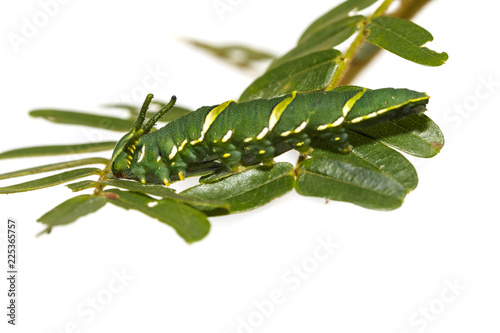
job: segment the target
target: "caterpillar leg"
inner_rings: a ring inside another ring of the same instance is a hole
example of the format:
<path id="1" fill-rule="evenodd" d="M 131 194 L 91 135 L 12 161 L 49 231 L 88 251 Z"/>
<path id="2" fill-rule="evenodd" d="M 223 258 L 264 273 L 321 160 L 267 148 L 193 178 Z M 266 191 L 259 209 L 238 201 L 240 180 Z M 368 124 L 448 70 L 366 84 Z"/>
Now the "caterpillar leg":
<path id="1" fill-rule="evenodd" d="M 137 163 L 133 162 L 130 169 L 133 174 L 136 175 L 141 182 L 141 183 L 145 184 L 146 182 L 146 172 L 145 168 L 141 165 Z"/>
<path id="2" fill-rule="evenodd" d="M 162 163 L 160 164 L 159 164 L 157 169 L 155 172 L 155 176 L 161 180 L 162 180 L 165 185 L 168 186 L 170 185 L 170 180 L 169 182 L 170 176 L 170 171 L 166 166 L 166 165 Z"/>
<path id="3" fill-rule="evenodd" d="M 275 164 L 274 158 L 275 156 L 276 150 L 271 141 L 267 140 L 258 140 L 260 141 L 247 145 L 245 148 L 254 154 L 258 161 L 262 163 L 266 166 L 271 166 Z"/>
<path id="4" fill-rule="evenodd" d="M 307 155 L 311 152 L 311 148 L 310 145 L 312 140 L 311 139 L 307 133 L 301 133 L 299 134 L 289 138 L 286 140 L 288 144 L 290 144 L 292 148 L 296 150 L 303 155 Z"/>
<path id="5" fill-rule="evenodd" d="M 234 172 L 240 172 L 244 170 L 244 166 L 241 166 L 240 162 L 242 158 L 242 153 L 237 149 L 235 145 L 228 143 L 217 146 L 214 146 L 212 149 L 214 153 L 218 155 L 221 161 L 226 165 L 227 165 L 230 170 Z"/>
<path id="6" fill-rule="evenodd" d="M 171 164 L 172 173 L 175 175 L 177 175 L 178 179 L 182 181 L 185 180 L 186 168 L 187 170 L 187 165 L 180 157 L 175 159 L 174 160 Z"/>
<path id="7" fill-rule="evenodd" d="M 329 131 L 326 131 L 320 135 L 320 139 L 324 140 L 327 144 L 327 145 L 331 150 L 336 151 L 340 153 L 347 153 L 352 150 L 353 146 L 349 144 L 348 138 L 348 134 L 346 130 L 341 128 Z"/>

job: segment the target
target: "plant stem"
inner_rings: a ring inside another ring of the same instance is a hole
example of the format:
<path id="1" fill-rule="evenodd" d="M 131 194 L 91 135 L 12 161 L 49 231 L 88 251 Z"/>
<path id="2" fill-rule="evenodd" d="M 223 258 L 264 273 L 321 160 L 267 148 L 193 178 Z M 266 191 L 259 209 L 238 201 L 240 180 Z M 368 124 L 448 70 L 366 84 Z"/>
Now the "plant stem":
<path id="1" fill-rule="evenodd" d="M 98 180 L 98 182 L 100 181 L 104 181 L 108 179 L 107 176 L 107 175 L 111 170 L 111 161 L 110 161 L 103 170 Z M 102 185 L 100 183 L 95 189 L 93 195 L 99 195 L 103 190 L 106 185 Z"/>
<path id="2" fill-rule="evenodd" d="M 332 90 L 339 85 L 348 69 L 351 62 L 359 49 L 363 43 L 365 38 L 364 31 L 367 24 L 374 18 L 383 15 L 387 9 L 392 3 L 395 0 L 385 0 L 375 11 L 372 15 L 359 24 L 359 31 L 353 42 L 345 53 L 339 57 L 337 61 L 338 65 L 334 74 L 332 78 L 329 83 L 325 89 L 327 91 Z M 300 155 L 295 170 L 296 173 L 300 165 L 300 163 L 304 161 L 304 156 Z"/>
<path id="3" fill-rule="evenodd" d="M 358 57 L 355 57 L 349 66 L 341 80 L 339 85 L 346 85 L 350 84 L 361 71 L 364 68 L 380 53 L 381 49 L 373 45 L 368 43 L 372 47 L 370 51 L 366 50 L 366 49 L 362 51 L 366 53 L 364 53 L 362 59 L 358 59 Z M 389 13 L 390 16 L 407 20 L 411 20 L 415 14 L 419 12 L 425 5 L 426 5 L 433 0 L 401 0 L 401 4 L 397 10 L 393 13 Z M 366 45 L 366 42 L 361 45 L 363 46 Z"/>
<path id="4" fill-rule="evenodd" d="M 373 19 L 384 14 L 387 9 L 391 4 L 395 0 L 385 0 L 375 11 L 372 15 L 359 24 L 359 31 L 357 35 L 346 52 L 338 58 L 338 62 L 337 60 L 338 65 L 334 74 L 332 78 L 329 83 L 325 89 L 326 91 L 330 91 L 339 85 L 342 79 L 345 74 L 346 70 L 349 66 L 357 52 L 359 48 L 365 40 L 365 28 L 368 23 Z"/>

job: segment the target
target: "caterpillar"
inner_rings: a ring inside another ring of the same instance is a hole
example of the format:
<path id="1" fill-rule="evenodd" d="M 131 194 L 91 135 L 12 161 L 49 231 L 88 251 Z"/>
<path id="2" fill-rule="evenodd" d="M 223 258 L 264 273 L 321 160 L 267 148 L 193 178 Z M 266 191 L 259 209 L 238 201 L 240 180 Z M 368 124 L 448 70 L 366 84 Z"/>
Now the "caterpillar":
<path id="1" fill-rule="evenodd" d="M 205 106 L 178 118 L 158 130 L 152 130 L 155 123 L 172 108 L 176 101 L 175 96 L 143 126 L 147 110 L 154 95 L 148 95 L 132 128 L 117 144 L 112 155 L 111 170 L 114 177 L 137 180 L 143 183 L 162 183 L 168 186 L 173 181 L 182 180 L 191 175 L 190 170 L 194 167 L 203 169 L 204 163 L 215 162 L 226 167 L 235 172 L 244 170 L 247 165 L 254 163 L 272 165 L 275 157 L 288 150 L 295 149 L 305 156 L 314 148 L 316 142 L 321 142 L 342 153 L 348 153 L 352 148 L 348 141 L 349 134 L 348 130 L 377 125 L 381 122 L 400 119 L 408 115 L 425 111 L 430 96 L 423 93 L 406 89 L 387 88 L 374 90 L 358 87 L 347 87 L 331 91 L 295 92 L 279 97 L 268 99 L 258 99 L 240 103 L 229 101 L 213 106 Z"/>

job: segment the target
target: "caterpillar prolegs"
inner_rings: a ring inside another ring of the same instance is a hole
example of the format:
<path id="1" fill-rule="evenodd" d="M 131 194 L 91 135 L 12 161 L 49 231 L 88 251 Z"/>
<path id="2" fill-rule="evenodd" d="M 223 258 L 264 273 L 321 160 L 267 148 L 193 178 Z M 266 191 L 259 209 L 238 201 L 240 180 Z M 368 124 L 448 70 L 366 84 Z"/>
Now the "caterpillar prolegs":
<path id="1" fill-rule="evenodd" d="M 149 94 L 143 105 L 139 116 L 131 131 L 120 140 L 114 150 L 112 160 L 112 171 L 115 177 L 138 180 L 144 183 L 163 183 L 168 186 L 170 182 L 190 176 L 193 169 L 203 169 L 204 164 L 216 162 L 238 172 L 251 163 L 274 164 L 273 158 L 293 148 L 306 156 L 318 141 L 346 154 L 352 149 L 348 140 L 349 134 L 347 130 L 371 126 L 390 120 L 396 120 L 408 115 L 424 111 L 429 98 L 426 94 L 406 89 L 387 88 L 374 90 L 358 87 L 351 87 L 331 91 L 296 92 L 276 98 L 262 99 L 239 103 L 232 101 L 213 106 L 205 106 L 178 118 L 156 131 L 152 131 L 154 124 L 167 112 L 171 109 L 176 101 L 176 96 L 142 127 L 146 113 L 153 96 Z"/>

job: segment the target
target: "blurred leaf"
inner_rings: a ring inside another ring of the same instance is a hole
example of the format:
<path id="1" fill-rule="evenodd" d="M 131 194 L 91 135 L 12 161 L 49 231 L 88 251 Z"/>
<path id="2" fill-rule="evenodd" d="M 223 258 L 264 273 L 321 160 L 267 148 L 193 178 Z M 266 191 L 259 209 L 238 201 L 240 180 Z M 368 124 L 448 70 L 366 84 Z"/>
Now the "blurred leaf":
<path id="1" fill-rule="evenodd" d="M 317 33 L 326 27 L 329 26 L 333 27 L 337 22 L 348 17 L 349 13 L 353 11 L 358 11 L 368 7 L 378 0 L 349 0 L 341 4 L 319 18 L 310 25 L 305 31 L 299 39 L 299 43 L 301 43 Z"/>
<path id="2" fill-rule="evenodd" d="M 189 113 L 192 112 L 191 110 L 183 107 L 178 106 L 174 106 L 158 121 L 163 122 L 169 122 L 174 120 L 181 116 Z M 156 104 L 157 105 L 161 108 L 165 106 L 167 104 L 166 102 L 158 101 L 153 101 L 152 104 Z M 148 112 L 147 115 L 148 118 L 150 118 L 157 112 Z"/>
<path id="3" fill-rule="evenodd" d="M 366 208 L 384 210 L 395 209 L 401 205 L 406 194 L 405 188 L 397 181 L 392 177 L 370 168 L 355 165 L 345 162 L 328 158 L 310 158 L 302 163 L 297 171 L 296 191 L 302 195 L 320 197 L 340 201 L 350 202 Z"/>
<path id="4" fill-rule="evenodd" d="M 209 52 L 213 55 L 224 61 L 243 68 L 250 68 L 254 62 L 272 59 L 274 56 L 268 53 L 245 46 L 241 45 L 233 45 L 217 46 L 191 39 L 187 39 L 186 42 L 194 46 Z"/>
<path id="5" fill-rule="evenodd" d="M 166 113 L 158 122 L 169 122 L 174 120 L 181 116 L 191 112 L 192 111 L 184 107 L 178 106 L 174 106 L 171 110 Z M 125 109 L 129 112 L 130 122 L 134 123 L 139 114 L 140 107 L 132 105 L 126 104 L 107 104 L 103 107 L 112 108 L 118 108 Z M 158 106 L 157 110 L 148 111 L 145 117 L 150 118 L 156 114 L 156 112 L 168 103 L 161 101 L 154 100 L 150 103 L 153 105 L 157 105 Z M 130 130 L 132 126 L 128 129 Z"/>
<path id="6" fill-rule="evenodd" d="M 219 200 L 201 200 L 177 194 L 174 190 L 161 185 L 148 185 L 133 181 L 117 179 L 110 179 L 108 180 L 98 182 L 102 185 L 106 185 L 118 187 L 129 190 L 161 197 L 194 206 L 202 206 L 208 209 L 220 208 L 222 209 L 229 210 L 229 206 L 227 202 Z"/>
<path id="7" fill-rule="evenodd" d="M 57 170 L 61 170 L 78 166 L 94 164 L 103 164 L 105 165 L 109 163 L 109 160 L 104 158 L 88 158 L 84 159 L 58 163 L 40 166 L 24 169 L 7 173 L 0 174 L 0 179 L 4 179 L 40 173 Z"/>
<path id="8" fill-rule="evenodd" d="M 41 146 L 22 148 L 16 149 L 0 153 L 0 159 L 13 158 L 26 157 L 43 156 L 58 155 L 95 152 L 109 150 L 113 149 L 116 145 L 116 142 L 98 142 L 96 143 L 86 143 L 66 145 Z"/>
<path id="9" fill-rule="evenodd" d="M 97 211 L 105 205 L 107 201 L 105 197 L 85 194 L 70 199 L 62 203 L 51 210 L 38 219 L 37 221 L 47 225 L 47 228 L 39 234 L 50 233 L 51 229 L 56 226 L 65 225 L 73 222 L 81 217 Z"/>
<path id="10" fill-rule="evenodd" d="M 387 175 L 393 178 L 404 186 L 407 193 L 415 189 L 418 183 L 418 177 L 415 169 L 411 163 L 402 155 L 398 152 L 375 140 L 351 131 L 349 134 L 349 141 L 354 147 L 352 151 L 344 154 L 340 153 L 332 152 L 324 148 L 322 149 L 315 148 L 311 155 L 313 157 L 322 157 L 345 162 L 354 165 L 372 169 L 379 172 Z"/>
<path id="11" fill-rule="evenodd" d="M 114 104 L 106 104 L 102 105 L 103 107 L 108 108 L 113 108 L 124 109 L 128 111 L 131 120 L 135 120 L 139 114 L 140 110 L 140 107 L 135 105 L 128 104 L 122 103 L 118 103 Z"/>
<path id="12" fill-rule="evenodd" d="M 259 98 L 270 98 L 283 95 L 295 91 L 308 91 L 322 89 L 327 85 L 334 72 L 337 65 L 336 58 L 340 56 L 340 52 L 332 49 L 316 52 L 287 62 L 267 72 L 262 76 L 257 79 L 244 91 L 239 100 L 240 102 L 247 101 Z"/>
<path id="13" fill-rule="evenodd" d="M 95 188 L 100 185 L 99 184 L 98 182 L 90 180 L 86 180 L 74 183 L 73 183 L 66 185 L 66 186 L 74 192 L 76 192 L 91 188 Z"/>
<path id="14" fill-rule="evenodd" d="M 444 144 L 444 136 L 439 128 L 430 118 L 423 114 L 414 114 L 394 122 L 390 121 L 378 124 L 378 125 L 357 130 L 356 131 L 373 138 L 392 147 L 414 156 L 427 158 L 435 156 L 440 151 Z"/>
<path id="15" fill-rule="evenodd" d="M 274 68 L 290 60 L 312 53 L 319 51 L 331 49 L 335 46 L 345 41 L 358 30 L 358 24 L 365 18 L 362 16 L 354 16 L 350 17 L 347 17 L 324 27 L 308 37 L 304 39 L 293 49 L 283 56 L 273 61 L 269 68 Z"/>
<path id="16" fill-rule="evenodd" d="M 438 53 L 422 46 L 426 43 L 433 40 L 432 36 L 428 31 L 414 23 L 409 21 L 393 17 L 385 16 L 381 16 L 373 19 L 367 26 L 365 30 L 367 33 L 366 40 L 399 56 L 406 59 L 422 65 L 433 66 L 439 66 L 445 63 L 448 57 L 446 53 Z"/>
<path id="17" fill-rule="evenodd" d="M 29 113 L 32 117 L 40 117 L 52 122 L 59 123 L 77 125 L 99 128 L 112 131 L 125 132 L 129 131 L 133 127 L 134 122 L 130 120 L 113 117 L 96 115 L 87 113 L 60 110 L 38 109 L 40 110 L 34 110 Z"/>
<path id="18" fill-rule="evenodd" d="M 200 240 L 206 236 L 210 229 L 210 223 L 205 215 L 197 210 L 187 205 L 167 199 L 157 200 L 146 195 L 140 193 L 112 189 L 104 191 L 104 193 L 113 194 L 113 199 L 108 199 L 109 202 L 125 209 L 133 209 L 141 212 L 173 227 L 176 231 L 186 242 L 190 243 Z"/>
<path id="19" fill-rule="evenodd" d="M 97 168 L 82 168 L 61 173 L 56 175 L 50 176 L 35 180 L 27 182 L 0 188 L 0 194 L 5 194 L 23 192 L 45 188 L 53 186 L 71 181 L 75 179 L 83 178 L 88 176 L 101 174 L 102 170 Z"/>
<path id="20" fill-rule="evenodd" d="M 202 200 L 223 200 L 229 202 L 230 208 L 230 213 L 235 213 L 250 210 L 263 205 L 280 196 L 292 190 L 294 185 L 294 175 L 293 166 L 289 163 L 280 162 L 270 168 L 262 166 L 258 168 L 238 173 L 214 183 L 198 185 L 181 192 L 180 194 Z M 206 212 L 208 216 L 223 215 L 226 213 L 218 210 L 207 211 L 206 207 L 195 207 Z"/>

